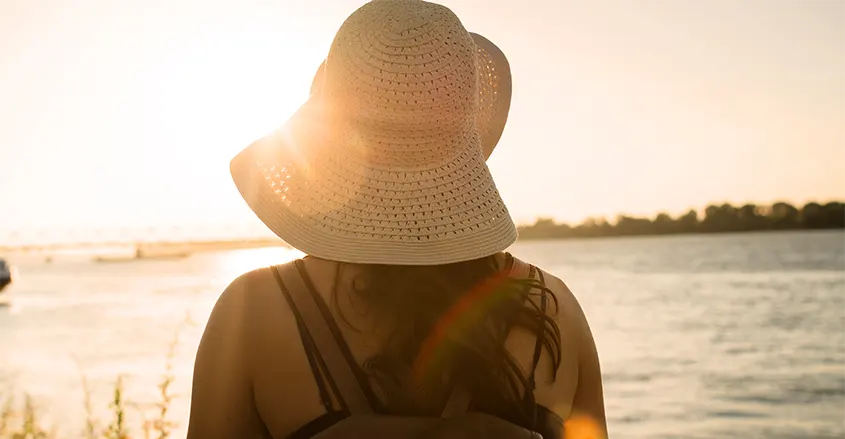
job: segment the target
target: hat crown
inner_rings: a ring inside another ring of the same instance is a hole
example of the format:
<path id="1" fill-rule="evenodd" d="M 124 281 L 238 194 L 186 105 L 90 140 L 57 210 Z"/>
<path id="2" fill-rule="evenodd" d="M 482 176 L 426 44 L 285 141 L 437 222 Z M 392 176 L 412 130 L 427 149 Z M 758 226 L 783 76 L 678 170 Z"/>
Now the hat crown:
<path id="1" fill-rule="evenodd" d="M 324 84 L 325 98 L 343 117 L 351 119 L 358 127 L 370 127 L 393 132 L 407 132 L 432 130 L 465 129 L 473 122 L 477 105 L 476 47 L 471 36 L 454 13 L 444 6 L 417 0 L 373 0 L 351 14 L 337 32 L 327 57 Z"/>

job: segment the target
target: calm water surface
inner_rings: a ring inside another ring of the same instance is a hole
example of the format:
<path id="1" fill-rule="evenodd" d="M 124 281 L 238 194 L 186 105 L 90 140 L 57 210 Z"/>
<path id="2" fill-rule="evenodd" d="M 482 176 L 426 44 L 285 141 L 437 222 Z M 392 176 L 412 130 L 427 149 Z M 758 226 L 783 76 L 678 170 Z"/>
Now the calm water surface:
<path id="1" fill-rule="evenodd" d="M 612 438 L 844 438 L 845 430 L 845 235 L 841 232 L 802 233 L 670 237 L 519 243 L 511 251 L 562 277 L 578 296 L 592 325 L 602 361 L 608 414 Z M 82 375 L 86 376 L 96 414 L 106 419 L 111 387 L 119 373 L 124 375 L 132 422 L 137 425 L 140 411 L 156 401 L 156 384 L 166 369 L 168 348 L 176 340 L 173 362 L 175 400 L 171 418 L 181 424 L 175 437 L 185 437 L 193 357 L 207 317 L 221 290 L 241 272 L 299 256 L 284 249 L 262 249 L 196 255 L 184 260 L 95 263 L 76 257 L 57 258 L 51 264 L 17 258 L 21 278 L 11 291 L 11 305 L 0 308 L 0 378 L 7 387 L 32 394 L 46 421 L 71 436 L 81 431 L 84 420 Z"/>

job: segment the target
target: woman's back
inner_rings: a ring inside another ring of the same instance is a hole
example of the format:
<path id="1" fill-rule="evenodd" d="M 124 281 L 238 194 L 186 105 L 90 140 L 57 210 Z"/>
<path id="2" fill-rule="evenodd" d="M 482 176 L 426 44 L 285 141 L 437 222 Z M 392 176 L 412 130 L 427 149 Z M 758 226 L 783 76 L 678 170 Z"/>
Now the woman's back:
<path id="1" fill-rule="evenodd" d="M 246 147 L 229 164 L 235 185 L 256 216 L 286 243 L 308 255 L 295 272 L 306 278 L 314 295 L 326 303 L 343 339 L 369 404 L 381 414 L 428 416 L 440 414 L 454 388 L 471 394 L 471 410 L 530 429 L 543 429 L 547 436 L 555 436 L 554 419 L 572 421 L 574 412 L 583 411 L 604 428 L 600 373 L 594 344 L 579 304 L 559 279 L 536 270 L 509 277 L 506 251 L 517 239 L 517 229 L 485 163 L 504 130 L 511 99 L 510 66 L 503 52 L 491 41 L 466 29 L 459 18 L 445 6 L 419 0 L 371 0 L 352 13 L 340 27 L 313 82 L 311 96 L 281 128 Z M 303 324 L 287 301 L 271 268 L 242 275 L 224 291 L 210 318 L 197 356 L 189 436 L 195 438 L 309 435 L 345 416 L 330 374 L 311 372 L 325 369 L 316 340 L 301 336 Z"/>
<path id="2" fill-rule="evenodd" d="M 222 296 L 211 317 L 197 357 L 189 437 L 243 437 L 245 431 L 277 438 L 292 437 L 308 437 L 342 418 L 343 414 L 330 414 L 324 404 L 301 338 L 296 318 L 270 269 L 263 269 L 248 273 L 234 281 Z M 553 306 L 547 309 L 560 329 L 560 366 L 554 374 L 550 355 L 541 355 L 537 368 L 536 404 L 565 421 L 576 412 L 587 415 L 604 431 L 604 412 L 599 368 L 592 337 L 578 302 L 561 280 L 544 272 L 544 280 L 557 299 L 558 313 Z M 350 266 L 338 271 L 339 263 L 315 258 L 304 258 L 303 265 L 315 291 L 326 302 L 357 364 L 363 366 L 366 360 L 378 354 L 388 334 L 381 331 L 385 326 L 355 308 L 361 305 L 352 288 L 356 267 Z M 536 335 L 517 327 L 507 337 L 505 346 L 526 373 L 532 369 Z"/>

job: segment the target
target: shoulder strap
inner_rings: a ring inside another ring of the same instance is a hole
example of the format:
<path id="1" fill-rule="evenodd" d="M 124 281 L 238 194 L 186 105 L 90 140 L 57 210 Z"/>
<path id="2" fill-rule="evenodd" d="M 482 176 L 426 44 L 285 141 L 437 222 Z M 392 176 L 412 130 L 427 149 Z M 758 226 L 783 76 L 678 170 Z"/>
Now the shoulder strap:
<path id="1" fill-rule="evenodd" d="M 322 403 L 325 408 L 327 413 L 335 412 L 333 399 L 330 395 L 326 385 L 326 380 L 334 393 L 338 394 L 335 384 L 328 377 L 324 378 L 326 367 L 324 361 L 319 355 L 313 340 L 303 324 L 303 320 L 291 297 L 288 293 L 280 276 L 279 271 L 274 267 L 270 267 L 277 284 L 285 297 L 286 302 L 294 314 L 300 338 L 312 371 L 312 374 L 318 387 L 318 392 Z"/>
<path id="2" fill-rule="evenodd" d="M 339 392 L 338 396 L 351 414 L 371 414 L 373 411 L 351 367 L 346 360 L 339 345 L 319 307 L 314 296 L 309 290 L 293 262 L 275 267 L 282 281 L 282 291 L 289 297 L 302 319 L 302 323 L 314 342 L 316 348 L 323 360 L 330 376 L 336 385 Z"/>

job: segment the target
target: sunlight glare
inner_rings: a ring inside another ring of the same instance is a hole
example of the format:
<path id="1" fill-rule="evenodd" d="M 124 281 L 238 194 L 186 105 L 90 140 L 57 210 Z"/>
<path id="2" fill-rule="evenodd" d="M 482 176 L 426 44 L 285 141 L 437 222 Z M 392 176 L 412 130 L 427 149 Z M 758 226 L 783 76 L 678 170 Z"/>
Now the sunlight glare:
<path id="1" fill-rule="evenodd" d="M 222 257 L 218 262 L 219 268 L 229 276 L 235 277 L 253 270 L 261 268 L 285 263 L 305 256 L 305 254 L 298 250 L 284 247 L 268 247 L 227 252 L 221 255 Z"/>
<path id="2" fill-rule="evenodd" d="M 602 430 L 598 423 L 593 418 L 588 415 L 574 414 L 568 418 L 564 424 L 564 431 L 563 438 L 570 439 L 606 439 L 606 435 L 602 434 Z"/>

